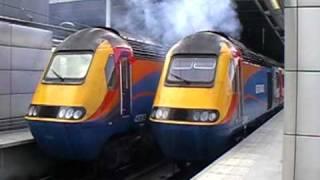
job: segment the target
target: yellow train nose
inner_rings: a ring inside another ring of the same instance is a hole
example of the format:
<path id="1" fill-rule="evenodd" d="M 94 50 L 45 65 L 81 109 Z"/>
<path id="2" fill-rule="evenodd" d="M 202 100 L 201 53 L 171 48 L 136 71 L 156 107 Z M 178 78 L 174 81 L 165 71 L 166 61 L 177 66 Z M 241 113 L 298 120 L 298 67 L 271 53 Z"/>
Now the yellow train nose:
<path id="1" fill-rule="evenodd" d="M 52 82 L 53 83 L 44 82 L 40 82 L 33 96 L 32 105 L 39 107 L 43 107 L 48 110 L 56 112 L 56 117 L 51 116 L 49 117 L 27 117 L 27 119 L 33 120 L 65 122 L 70 122 L 70 123 L 86 121 L 94 114 L 101 105 L 108 90 L 106 83 L 105 72 L 105 68 L 108 57 L 113 54 L 113 50 L 109 43 L 102 43 L 96 51 L 92 58 L 91 64 L 87 74 L 81 83 L 71 83 L 63 81 L 58 83 Z M 81 118 L 76 121 L 67 118 L 72 115 L 76 117 L 83 113 Z M 62 118 L 57 118 L 59 114 L 65 116 Z"/>

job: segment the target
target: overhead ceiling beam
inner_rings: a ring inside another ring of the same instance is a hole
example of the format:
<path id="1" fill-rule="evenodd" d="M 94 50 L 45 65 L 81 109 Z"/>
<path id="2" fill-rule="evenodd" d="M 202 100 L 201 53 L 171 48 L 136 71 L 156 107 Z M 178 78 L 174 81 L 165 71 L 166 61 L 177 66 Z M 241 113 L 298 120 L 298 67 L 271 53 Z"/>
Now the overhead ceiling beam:
<path id="1" fill-rule="evenodd" d="M 254 0 L 255 3 L 260 11 L 264 16 L 266 20 L 271 27 L 274 31 L 274 32 L 281 42 L 284 44 L 284 39 L 282 35 L 281 37 L 280 31 L 282 29 L 277 26 L 279 25 L 274 24 L 272 20 L 269 18 L 273 18 L 273 17 L 268 15 L 268 13 L 267 14 L 265 13 L 266 11 L 269 12 L 270 13 L 269 9 L 264 9 L 260 1 L 258 0 Z"/>

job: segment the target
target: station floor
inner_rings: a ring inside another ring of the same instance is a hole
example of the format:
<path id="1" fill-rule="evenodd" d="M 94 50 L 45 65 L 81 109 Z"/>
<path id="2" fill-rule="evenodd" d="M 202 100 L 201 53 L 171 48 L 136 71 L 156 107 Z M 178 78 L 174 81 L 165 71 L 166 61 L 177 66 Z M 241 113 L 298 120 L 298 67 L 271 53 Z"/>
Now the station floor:
<path id="1" fill-rule="evenodd" d="M 193 178 L 193 180 L 268 180 L 282 180 L 282 163 L 283 125 L 284 113 L 282 110 L 271 119 L 241 142 L 225 154 L 202 171 Z"/>
<path id="2" fill-rule="evenodd" d="M 1 133 L 0 136 L 0 150 L 4 148 L 7 148 L 21 145 L 26 144 L 28 144 L 34 142 L 33 136 L 29 130 L 30 129 L 22 129 L 20 130 L 12 131 L 9 133 Z"/>

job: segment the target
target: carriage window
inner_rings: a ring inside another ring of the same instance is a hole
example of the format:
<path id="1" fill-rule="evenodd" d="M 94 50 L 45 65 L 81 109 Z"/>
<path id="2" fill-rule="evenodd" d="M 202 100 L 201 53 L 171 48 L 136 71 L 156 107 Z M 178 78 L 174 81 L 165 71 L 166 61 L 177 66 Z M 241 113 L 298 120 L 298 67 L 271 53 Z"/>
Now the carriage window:
<path id="1" fill-rule="evenodd" d="M 116 75 L 115 64 L 114 57 L 111 55 L 108 60 L 105 70 L 105 74 L 106 78 L 108 84 L 107 85 L 109 89 L 113 89 L 115 87 L 116 81 Z"/>
<path id="2" fill-rule="evenodd" d="M 167 79 L 167 83 L 174 84 L 196 85 L 194 84 L 199 85 L 204 84 L 209 85 L 213 83 L 215 74 L 217 60 L 215 56 L 200 56 L 196 57 L 192 56 L 175 56 L 177 57 L 173 57 L 168 73 Z"/>

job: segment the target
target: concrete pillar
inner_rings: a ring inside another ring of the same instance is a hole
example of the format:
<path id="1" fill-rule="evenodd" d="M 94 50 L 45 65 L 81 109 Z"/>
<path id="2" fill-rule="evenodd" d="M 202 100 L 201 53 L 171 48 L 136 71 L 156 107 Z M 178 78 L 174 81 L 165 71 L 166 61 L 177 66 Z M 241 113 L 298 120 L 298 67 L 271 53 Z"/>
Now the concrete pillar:
<path id="1" fill-rule="evenodd" d="M 285 30 L 286 34 L 285 41 L 286 44 L 285 53 L 286 82 L 285 87 L 286 94 L 285 101 L 285 126 L 284 135 L 283 166 L 283 180 L 320 180 L 320 45 L 320 0 L 285 0 Z"/>

